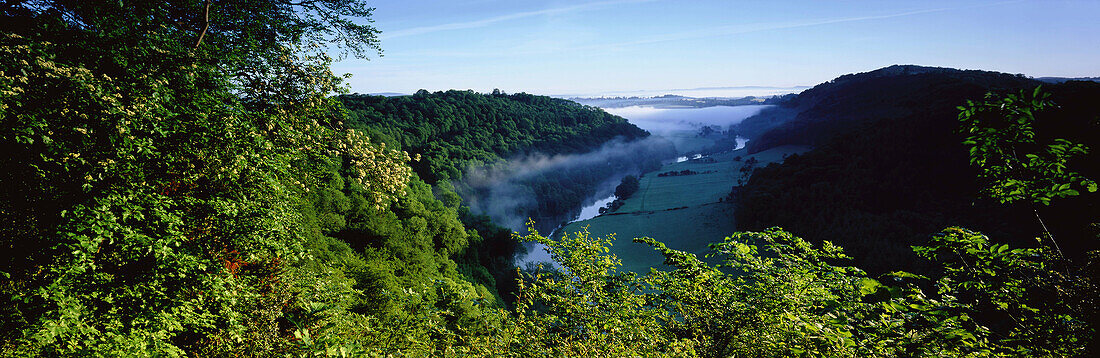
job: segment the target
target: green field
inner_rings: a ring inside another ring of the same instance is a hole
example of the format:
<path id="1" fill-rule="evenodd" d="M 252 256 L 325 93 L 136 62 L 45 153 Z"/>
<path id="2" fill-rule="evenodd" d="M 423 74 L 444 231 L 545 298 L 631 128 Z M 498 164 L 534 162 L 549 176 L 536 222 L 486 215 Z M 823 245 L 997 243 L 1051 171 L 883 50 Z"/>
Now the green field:
<path id="1" fill-rule="evenodd" d="M 647 272 L 650 267 L 660 267 L 664 258 L 647 246 L 630 242 L 635 237 L 648 236 L 665 243 L 668 247 L 703 255 L 708 249 L 708 244 L 719 241 L 735 231 L 736 227 L 733 219 L 733 204 L 722 201 L 736 184 L 743 161 L 755 157 L 761 166 L 782 160 L 785 155 L 804 152 L 810 148 L 804 146 L 782 146 L 749 156 L 744 149 L 710 156 L 716 161 L 708 164 L 706 159 L 667 164 L 658 171 L 645 174 L 640 180 L 640 190 L 624 202 L 623 207 L 612 213 L 569 224 L 558 233 L 572 233 L 586 229 L 593 235 L 600 236 L 616 235 L 611 251 L 623 261 L 623 269 L 635 272 Z M 704 174 L 658 177 L 659 172 L 690 170 Z M 740 162 L 733 159 L 739 156 L 743 157 Z"/>
<path id="2" fill-rule="evenodd" d="M 669 140 L 675 145 L 677 152 L 681 154 L 700 151 L 707 147 L 714 145 L 715 141 L 714 139 L 705 137 L 700 137 L 697 131 L 672 131 L 672 132 L 660 134 L 661 136 Z"/>

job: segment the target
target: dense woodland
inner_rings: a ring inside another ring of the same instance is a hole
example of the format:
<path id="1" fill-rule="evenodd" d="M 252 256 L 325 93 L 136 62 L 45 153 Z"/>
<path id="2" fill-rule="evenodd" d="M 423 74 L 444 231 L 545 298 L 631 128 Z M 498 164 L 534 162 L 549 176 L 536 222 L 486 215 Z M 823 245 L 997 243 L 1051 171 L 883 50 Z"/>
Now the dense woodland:
<path id="1" fill-rule="evenodd" d="M 856 254 L 858 266 L 875 272 L 921 269 L 919 260 L 908 247 L 927 241 L 927 233 L 955 224 L 983 231 L 996 239 L 1019 245 L 1031 244 L 1042 229 L 1028 205 L 1003 206 L 979 195 L 978 169 L 970 165 L 956 107 L 970 100 L 980 100 L 989 91 L 1000 93 L 1039 86 L 1039 82 L 1007 74 L 909 66 L 894 66 L 862 74 L 846 75 L 800 94 L 784 106 L 799 112 L 796 119 L 749 143 L 752 150 L 766 149 L 768 144 L 817 144 L 817 150 L 787 159 L 786 163 L 757 170 L 741 193 L 741 210 L 736 211 L 739 228 L 757 230 L 777 225 L 814 239 L 834 241 Z M 1100 149 L 1100 107 L 1095 100 L 1100 94 L 1100 86 L 1094 82 L 1072 82 L 1044 87 L 1058 106 L 1036 114 L 1037 142 L 1061 138 Z M 1083 231 L 1100 213 L 1094 193 L 1042 209 L 1044 220 L 1059 222 L 1054 233 L 1078 254 L 1096 248 L 1095 232 Z M 1093 152 L 1068 162 L 1088 177 L 1097 177 L 1097 155 Z"/>
<path id="2" fill-rule="evenodd" d="M 786 144 L 816 144 L 847 132 L 873 126 L 870 122 L 882 119 L 920 116 L 930 118 L 954 117 L 956 107 L 965 100 L 979 98 L 989 91 L 1031 88 L 1043 83 L 1024 77 L 995 72 L 902 65 L 895 65 L 864 73 L 845 75 L 813 87 L 795 96 L 785 98 L 779 108 L 757 117 L 747 119 L 739 125 L 739 130 L 753 139 L 748 145 L 751 152 Z M 954 122 L 944 123 L 950 128 L 954 128 Z"/>
<path id="3" fill-rule="evenodd" d="M 618 271 L 619 261 L 608 253 L 609 239 L 579 234 L 552 241 L 534 232 L 519 237 L 468 211 L 450 183 L 469 164 L 537 150 L 581 151 L 601 144 L 579 138 L 639 133 L 606 116 L 607 126 L 562 130 L 559 142 L 538 142 L 547 132 L 517 124 L 499 136 L 518 140 L 430 143 L 428 135 L 461 137 L 486 131 L 421 125 L 430 117 L 381 112 L 369 115 L 392 123 L 372 127 L 342 92 L 341 78 L 330 73 L 327 49 L 342 48 L 352 55 L 370 55 L 378 51 L 378 31 L 367 22 L 373 10 L 361 1 L 333 0 L 291 2 L 267 0 L 165 1 L 7 1 L 0 4 L 0 145 L 10 150 L 0 164 L 0 356 L 670 356 L 835 356 L 839 357 L 898 356 L 1094 356 L 1096 290 L 1093 279 L 1047 244 L 1015 249 L 963 228 L 934 229 L 914 252 L 932 267 L 925 276 L 901 272 L 875 277 L 851 265 L 841 248 L 829 242 L 813 243 L 778 228 L 735 234 L 713 247 L 720 268 L 646 238 L 635 239 L 663 253 L 673 269 L 640 274 Z M 1096 185 L 1074 170 L 1083 149 L 1075 142 L 1057 143 L 1027 162 L 1042 171 L 1012 171 L 995 155 L 1028 132 L 1059 136 L 1043 124 L 989 125 L 1000 119 L 1016 119 L 1036 101 L 1004 102 L 1025 97 L 980 98 L 961 104 L 974 175 L 989 200 L 1012 203 L 1049 201 L 1052 207 L 1086 198 Z M 523 240 L 545 243 L 562 269 L 509 270 L 516 246 Z M 460 103 L 526 103 L 523 95 L 480 95 L 459 92 L 410 97 L 471 96 Z M 572 105 L 530 97 L 529 111 L 552 113 Z M 1066 106 L 1071 100 L 1056 91 L 1050 99 Z M 453 146 L 464 155 L 441 156 Z"/>
<path id="4" fill-rule="evenodd" d="M 416 318 L 416 312 L 402 305 L 450 306 L 452 325 L 483 303 L 500 305 L 496 274 L 508 273 L 517 244 L 510 233 L 459 207 L 460 199 L 444 185 L 434 191 L 411 171 L 408 155 L 371 141 L 360 131 L 344 127 L 345 113 L 331 93 L 339 90 L 339 78 L 330 73 L 321 43 L 350 46 L 351 51 L 374 51 L 376 30 L 347 22 L 343 16 L 370 16 L 365 4 L 326 1 L 298 7 L 283 2 L 247 1 L 220 4 L 206 27 L 201 4 L 185 2 L 152 2 L 139 6 L 110 2 L 7 2 L 3 6 L 0 82 L 3 146 L 13 151 L 2 159 L 2 250 L 4 355 L 222 355 L 289 354 L 318 326 L 335 336 Z"/>
<path id="5" fill-rule="evenodd" d="M 621 118 L 592 107 L 561 99 L 520 93 L 510 95 L 496 91 L 490 95 L 466 91 L 428 92 L 422 90 L 411 96 L 388 97 L 363 95 L 346 95 L 339 98 L 348 110 L 348 125 L 401 150 L 420 156 L 421 160 L 411 163 L 416 173 L 430 183 L 452 180 L 458 191 L 469 200 L 467 204 L 517 230 L 522 229 L 527 218 L 535 219 L 539 228 L 546 231 L 571 218 L 582 205 L 596 195 L 601 185 L 619 175 L 634 174 L 658 168 L 661 160 L 675 156 L 675 149 L 667 141 L 661 145 L 628 145 L 651 135 Z M 556 156 L 579 155 L 602 150 L 587 159 L 534 167 L 509 165 L 506 159 L 513 163 L 532 162 Z M 531 197 L 523 204 L 495 210 L 503 190 L 509 196 Z M 605 148 L 613 141 L 631 149 Z M 468 178 L 469 171 L 484 174 L 476 178 Z"/>
<path id="6" fill-rule="evenodd" d="M 534 153 L 569 154 L 590 151 L 617 137 L 627 141 L 643 138 L 650 135 L 622 118 L 592 107 L 561 99 L 520 93 L 508 95 L 498 91 L 491 94 L 481 94 L 470 91 L 429 92 L 422 90 L 411 96 L 394 96 L 345 95 L 340 98 L 348 110 L 349 125 L 410 153 L 421 154 L 422 160 L 413 164 L 414 169 L 426 180 L 433 183 L 441 179 L 460 179 L 467 168 L 491 164 L 516 156 Z"/>

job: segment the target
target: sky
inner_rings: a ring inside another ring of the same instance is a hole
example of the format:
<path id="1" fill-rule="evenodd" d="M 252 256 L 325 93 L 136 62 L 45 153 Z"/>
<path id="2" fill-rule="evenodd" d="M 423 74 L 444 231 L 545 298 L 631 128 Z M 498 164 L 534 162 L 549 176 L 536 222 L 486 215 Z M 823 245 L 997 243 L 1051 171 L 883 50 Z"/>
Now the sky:
<path id="1" fill-rule="evenodd" d="M 742 86 L 811 86 L 848 73 L 864 72 L 898 63 L 996 71 L 1033 76 L 1100 77 L 1100 0 L 928 1 L 642 0 L 474 0 L 464 1 L 377 0 L 369 3 L 375 8 L 373 25 L 380 29 L 383 54 L 366 59 L 342 58 L 332 66 L 337 73 L 350 73 L 350 90 L 361 93 L 432 91 L 454 89 L 487 92 L 497 88 L 509 93 L 522 92 L 547 95 L 598 95 L 612 92 Z"/>

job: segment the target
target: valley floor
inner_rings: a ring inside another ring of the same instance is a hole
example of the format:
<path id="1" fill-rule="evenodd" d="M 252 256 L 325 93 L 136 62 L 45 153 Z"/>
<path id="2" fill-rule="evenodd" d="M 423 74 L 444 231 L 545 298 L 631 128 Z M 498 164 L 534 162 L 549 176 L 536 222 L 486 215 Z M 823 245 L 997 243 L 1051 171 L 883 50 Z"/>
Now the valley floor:
<path id="1" fill-rule="evenodd" d="M 756 158 L 759 167 L 783 160 L 785 156 L 808 151 L 808 146 L 782 146 L 750 155 L 745 149 L 712 155 L 699 159 L 667 164 L 657 171 L 648 173 L 640 179 L 640 190 L 624 202 L 623 206 L 614 212 L 570 224 L 557 232 L 571 234 L 587 229 L 591 235 L 603 237 L 615 234 L 611 250 L 623 263 L 623 270 L 643 273 L 662 266 L 663 257 L 648 246 L 631 242 L 634 237 L 647 236 L 665 243 L 668 247 L 693 253 L 701 256 L 708 251 L 708 244 L 720 241 L 737 230 L 733 217 L 734 203 L 725 200 L 741 174 L 739 170 L 749 158 Z M 689 170 L 698 174 L 658 176 L 660 173 L 685 171 Z"/>

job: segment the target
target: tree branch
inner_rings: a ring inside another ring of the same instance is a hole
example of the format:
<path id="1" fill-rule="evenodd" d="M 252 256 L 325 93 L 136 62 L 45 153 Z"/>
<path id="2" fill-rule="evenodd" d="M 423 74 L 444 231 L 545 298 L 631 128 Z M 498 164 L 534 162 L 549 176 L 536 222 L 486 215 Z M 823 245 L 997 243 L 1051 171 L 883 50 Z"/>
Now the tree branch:
<path id="1" fill-rule="evenodd" d="M 321 0 L 304 0 L 299 2 L 285 1 L 283 2 L 284 4 L 294 6 L 298 6 L 311 5 Z"/>
<path id="2" fill-rule="evenodd" d="M 205 7 L 204 14 L 203 27 L 195 44 L 193 49 L 197 50 L 201 44 L 209 28 L 210 22 L 209 16 L 211 4 L 211 0 L 204 0 Z"/>

